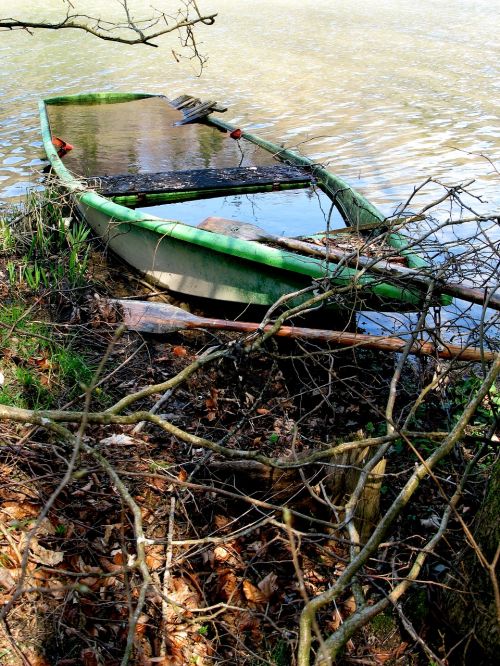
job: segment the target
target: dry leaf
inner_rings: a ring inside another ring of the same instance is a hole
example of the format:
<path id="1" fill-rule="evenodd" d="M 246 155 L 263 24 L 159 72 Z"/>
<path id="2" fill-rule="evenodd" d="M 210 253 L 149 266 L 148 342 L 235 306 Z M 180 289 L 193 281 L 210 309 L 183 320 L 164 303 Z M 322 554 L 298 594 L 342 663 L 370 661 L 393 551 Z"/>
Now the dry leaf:
<path id="1" fill-rule="evenodd" d="M 258 583 L 258 587 L 267 600 L 278 590 L 277 575 L 273 572 L 271 572 L 263 579 Z"/>
<path id="2" fill-rule="evenodd" d="M 36 540 L 32 540 L 30 546 L 30 551 L 32 559 L 36 562 L 48 566 L 55 566 L 61 563 L 64 558 L 64 552 L 60 551 L 53 551 L 45 548 L 39 544 Z"/>
<path id="3" fill-rule="evenodd" d="M 356 602 L 354 596 L 350 597 L 344 601 L 343 606 L 346 612 L 345 616 L 347 616 L 353 614 L 356 610 Z"/>
<path id="4" fill-rule="evenodd" d="M 153 545 L 148 547 L 147 546 L 145 559 L 147 565 L 149 569 L 154 570 L 158 569 L 164 565 L 165 561 L 165 546 L 161 545 Z"/>
<path id="5" fill-rule="evenodd" d="M 233 604 L 239 602 L 240 596 L 238 586 L 238 580 L 235 574 L 230 571 L 226 571 L 226 572 L 219 574 L 219 587 L 222 598 L 226 600 L 226 601 L 231 600 Z"/>
<path id="6" fill-rule="evenodd" d="M 9 571 L 9 570 L 3 567 L 0 567 L 0 585 L 7 590 L 11 589 L 17 584 Z"/>
<path id="7" fill-rule="evenodd" d="M 150 620 L 149 616 L 143 613 L 142 613 L 137 620 L 136 631 L 139 635 L 145 633 L 147 627 L 150 622 Z"/>
<path id="8" fill-rule="evenodd" d="M 135 445 L 137 440 L 125 434 L 114 434 L 106 438 L 100 440 L 100 443 L 106 445 Z"/>
<path id="9" fill-rule="evenodd" d="M 28 517 L 34 517 L 38 515 L 40 507 L 32 504 L 15 502 L 16 501 L 7 501 L 2 504 L 2 513 L 6 513 L 12 520 L 24 520 Z"/>
<path id="10" fill-rule="evenodd" d="M 80 656 L 83 664 L 83 666 L 98 666 L 99 662 L 98 658 L 96 654 L 93 649 L 89 648 L 84 648 L 81 652 Z"/>
<path id="11" fill-rule="evenodd" d="M 43 655 L 35 654 L 31 654 L 29 652 L 27 656 L 30 666 L 52 666 L 52 665 Z"/>
<path id="12" fill-rule="evenodd" d="M 267 602 L 267 598 L 265 594 L 257 587 L 247 579 L 243 579 L 243 592 L 245 597 L 247 601 L 258 604 L 264 604 Z"/>
<path id="13" fill-rule="evenodd" d="M 188 353 L 186 348 L 182 346 L 174 346 L 172 350 L 173 354 L 178 357 L 183 357 L 187 355 Z"/>
<path id="14" fill-rule="evenodd" d="M 216 528 L 220 530 L 225 528 L 231 521 L 229 517 L 219 514 L 218 514 L 214 517 L 214 521 Z"/>
<path id="15" fill-rule="evenodd" d="M 219 545 L 214 548 L 213 552 L 215 561 L 219 564 L 223 563 L 225 564 L 229 564 L 233 566 L 238 566 L 240 563 L 237 553 L 230 547 Z"/>

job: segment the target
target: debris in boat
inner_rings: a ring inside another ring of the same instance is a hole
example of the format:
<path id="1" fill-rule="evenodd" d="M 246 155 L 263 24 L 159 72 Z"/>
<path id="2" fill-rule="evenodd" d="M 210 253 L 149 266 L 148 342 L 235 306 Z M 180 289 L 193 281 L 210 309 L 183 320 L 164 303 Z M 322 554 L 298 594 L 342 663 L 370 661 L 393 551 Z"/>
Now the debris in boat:
<path id="1" fill-rule="evenodd" d="M 262 166 L 219 168 L 213 168 L 138 174 L 125 174 L 88 179 L 88 184 L 96 189 L 105 196 L 118 196 L 193 190 L 197 191 L 221 188 L 231 188 L 255 186 L 265 187 L 271 185 L 275 189 L 292 184 L 308 184 L 311 180 L 311 175 L 303 168 L 287 165 L 277 164 L 272 166 Z"/>
<path id="2" fill-rule="evenodd" d="M 408 260 L 406 256 L 399 254 L 394 254 L 394 248 L 388 243 L 385 235 L 381 235 L 377 237 L 368 239 L 364 236 L 353 232 L 352 234 L 336 237 L 332 235 L 318 235 L 303 239 L 304 241 L 332 251 L 343 252 L 346 256 L 356 254 L 369 258 L 383 258 L 386 262 L 404 266 L 408 266 Z"/>
<path id="3" fill-rule="evenodd" d="M 178 125 L 182 125 L 200 120 L 204 118 L 213 112 L 223 113 L 228 109 L 215 101 L 202 102 L 200 99 L 187 95 L 183 95 L 170 102 L 173 107 L 183 112 L 184 119 L 174 124 Z"/>

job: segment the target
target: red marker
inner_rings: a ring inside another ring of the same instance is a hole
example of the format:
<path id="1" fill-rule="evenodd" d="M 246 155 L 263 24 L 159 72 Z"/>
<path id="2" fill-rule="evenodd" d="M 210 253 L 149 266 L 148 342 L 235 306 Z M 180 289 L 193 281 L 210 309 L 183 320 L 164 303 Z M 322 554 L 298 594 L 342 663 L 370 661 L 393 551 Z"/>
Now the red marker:
<path id="1" fill-rule="evenodd" d="M 230 133 L 230 137 L 236 140 L 238 140 L 241 138 L 243 131 L 240 129 L 239 128 L 234 130 Z"/>
<path id="2" fill-rule="evenodd" d="M 65 154 L 73 149 L 73 145 L 70 144 L 59 138 L 54 136 L 52 139 L 52 142 L 57 151 L 59 157 L 63 157 Z"/>

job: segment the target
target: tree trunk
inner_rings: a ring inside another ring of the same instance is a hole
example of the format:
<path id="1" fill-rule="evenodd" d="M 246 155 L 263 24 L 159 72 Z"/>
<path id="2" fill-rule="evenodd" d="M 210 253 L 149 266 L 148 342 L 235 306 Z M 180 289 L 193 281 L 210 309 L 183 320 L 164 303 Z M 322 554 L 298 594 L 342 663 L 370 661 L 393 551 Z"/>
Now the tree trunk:
<path id="1" fill-rule="evenodd" d="M 445 597 L 445 612 L 455 632 L 463 637 L 470 635 L 476 640 L 484 655 L 483 664 L 493 664 L 500 653 L 500 625 L 491 578 L 486 569 L 482 566 L 472 548 L 468 544 L 455 561 L 454 572 L 448 581 L 452 588 L 460 587 L 465 593 L 458 591 L 448 592 Z M 489 563 L 493 561 L 499 545 L 500 537 L 500 461 L 496 461 L 488 486 L 488 490 L 482 506 L 477 518 L 475 528 L 473 532 L 475 540 Z M 456 571 L 461 575 L 461 583 L 457 583 L 455 576 Z M 480 664 L 480 657 L 475 659 L 475 664 Z M 465 640 L 464 647 L 468 644 Z M 464 656 L 464 661 L 468 658 Z"/>

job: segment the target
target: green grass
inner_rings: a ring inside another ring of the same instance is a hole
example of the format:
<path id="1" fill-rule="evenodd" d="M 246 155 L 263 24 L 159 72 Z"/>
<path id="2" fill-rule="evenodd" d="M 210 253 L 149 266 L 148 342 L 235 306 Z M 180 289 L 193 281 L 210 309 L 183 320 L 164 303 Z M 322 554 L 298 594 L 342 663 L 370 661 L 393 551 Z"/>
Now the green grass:
<path id="1" fill-rule="evenodd" d="M 0 218 L 0 274 L 10 300 L 0 304 L 0 369 L 2 376 L 0 387 L 0 404 L 36 409 L 50 408 L 57 404 L 59 397 L 72 398 L 79 394 L 91 381 L 95 365 L 69 341 L 53 334 L 53 329 L 39 320 L 51 316 L 37 304 L 59 301 L 62 293 L 71 294 L 63 298 L 74 299 L 73 292 L 87 284 L 90 247 L 88 240 L 90 229 L 72 217 L 74 213 L 57 191 L 49 187 L 41 191 L 31 191 L 22 206 L 4 211 Z"/>
<path id="2" fill-rule="evenodd" d="M 0 306 L 0 350 L 2 354 L 0 369 L 3 375 L 3 382 L 0 388 L 0 404 L 32 409 L 46 409 L 54 406 L 60 396 L 75 397 L 90 383 L 96 366 L 81 353 L 72 348 L 68 341 L 58 339 L 51 334 L 49 327 L 42 322 L 33 321 L 33 312 L 25 305 L 17 303 Z"/>
<path id="3" fill-rule="evenodd" d="M 90 248 L 88 241 L 90 230 L 84 223 L 76 220 L 71 209 L 55 189 L 48 188 L 42 191 L 33 191 L 27 195 L 24 205 L 17 210 L 6 213 L 0 223 L 0 241 L 3 255 L 10 258 L 6 265 L 9 283 L 12 288 L 27 288 L 36 292 L 49 289 L 56 290 L 63 286 L 72 288 L 85 286 L 87 278 Z"/>

